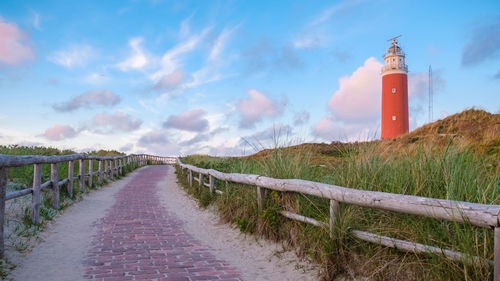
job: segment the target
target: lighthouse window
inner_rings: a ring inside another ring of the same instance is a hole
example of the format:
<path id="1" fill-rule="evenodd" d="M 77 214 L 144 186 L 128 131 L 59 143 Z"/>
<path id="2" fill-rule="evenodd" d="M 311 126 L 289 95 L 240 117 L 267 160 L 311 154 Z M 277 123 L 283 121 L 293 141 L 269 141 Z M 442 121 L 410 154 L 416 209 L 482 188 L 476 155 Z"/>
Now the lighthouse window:
<path id="1" fill-rule="evenodd" d="M 392 120 L 395 121 L 396 120 L 396 116 L 392 116 Z"/>
<path id="2" fill-rule="evenodd" d="M 392 93 L 396 93 L 396 88 L 392 88 Z"/>

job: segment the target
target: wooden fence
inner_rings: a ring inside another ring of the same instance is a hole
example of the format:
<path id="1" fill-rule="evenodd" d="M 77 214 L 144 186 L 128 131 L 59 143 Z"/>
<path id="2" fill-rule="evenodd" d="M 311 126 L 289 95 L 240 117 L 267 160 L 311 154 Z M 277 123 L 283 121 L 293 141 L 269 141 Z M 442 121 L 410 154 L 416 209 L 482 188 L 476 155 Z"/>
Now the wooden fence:
<path id="1" fill-rule="evenodd" d="M 73 198 L 73 181 L 78 180 L 80 191 L 85 191 L 86 187 L 92 188 L 93 184 L 93 177 L 97 177 L 98 184 L 102 183 L 103 179 L 112 180 L 116 177 L 123 175 L 125 167 L 130 166 L 134 167 L 147 165 L 148 163 L 157 164 L 172 164 L 176 163 L 176 158 L 172 157 L 163 157 L 143 154 L 112 157 L 102 157 L 79 154 L 55 156 L 40 156 L 34 155 L 18 156 L 6 155 L 0 154 L 0 257 L 3 257 L 4 251 L 4 231 L 5 201 L 31 194 L 32 198 L 31 211 L 30 215 L 32 223 L 40 223 L 40 215 L 41 191 L 45 189 L 51 189 L 51 204 L 53 209 L 59 209 L 60 197 L 60 187 L 66 184 L 66 190 L 69 196 Z M 8 180 L 8 168 L 25 166 L 34 164 L 33 183 L 32 187 L 12 192 L 6 193 L 6 189 Z M 42 164 L 50 164 L 51 169 L 49 181 L 42 183 Z M 58 166 L 67 161 L 68 169 L 68 176 L 62 180 L 58 174 Z M 74 177 L 74 162 L 79 160 L 79 168 L 78 175 Z M 94 172 L 93 162 L 97 160 L 98 170 Z M 88 164 L 88 171 L 86 168 L 86 161 Z"/>
<path id="2" fill-rule="evenodd" d="M 362 240 L 413 253 L 430 253 L 442 255 L 449 259 L 469 263 L 488 263 L 494 266 L 494 281 L 500 281 L 500 205 L 490 205 L 406 195 L 360 190 L 322 183 L 293 179 L 276 179 L 258 175 L 231 173 L 224 173 L 211 169 L 205 169 L 183 163 L 178 159 L 178 164 L 183 170 L 187 169 L 188 184 L 192 186 L 195 179 L 200 187 L 205 186 L 209 187 L 211 192 L 224 193 L 214 185 L 214 178 L 225 182 L 227 188 L 229 182 L 239 183 L 256 187 L 258 208 L 261 212 L 263 205 L 263 189 L 267 189 L 284 192 L 294 192 L 311 195 L 330 200 L 330 215 L 328 224 L 292 212 L 282 211 L 281 215 L 293 220 L 299 221 L 320 227 L 326 227 L 332 235 L 335 226 L 341 219 L 342 204 L 347 204 L 426 217 L 470 224 L 481 227 L 494 229 L 494 261 L 474 256 L 470 256 L 460 252 L 393 238 L 358 230 L 351 230 L 352 235 Z M 205 175 L 209 177 L 209 182 L 205 183 L 203 179 Z M 198 178 L 195 178 L 193 172 L 198 173 Z"/>

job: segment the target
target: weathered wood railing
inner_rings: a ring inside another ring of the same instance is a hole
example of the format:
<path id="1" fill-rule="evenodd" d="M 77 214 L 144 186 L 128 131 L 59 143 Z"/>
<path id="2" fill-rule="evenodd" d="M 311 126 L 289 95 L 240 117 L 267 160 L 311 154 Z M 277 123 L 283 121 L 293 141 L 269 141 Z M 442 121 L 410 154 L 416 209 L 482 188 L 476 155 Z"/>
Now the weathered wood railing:
<path id="1" fill-rule="evenodd" d="M 3 257 L 4 251 L 4 233 L 5 201 L 30 194 L 32 195 L 31 213 L 30 215 L 33 223 L 40 223 L 40 215 L 41 191 L 45 189 L 51 189 L 51 204 L 53 209 L 59 209 L 60 186 L 65 185 L 68 194 L 72 199 L 73 195 L 73 184 L 74 180 L 78 180 L 81 191 L 85 191 L 87 181 L 87 187 L 91 188 L 93 185 L 93 179 L 95 175 L 99 184 L 103 183 L 103 179 L 112 180 L 124 173 L 124 167 L 131 165 L 136 166 L 143 166 L 149 163 L 156 164 L 176 164 L 176 158 L 172 157 L 163 157 L 143 154 L 112 157 L 103 157 L 80 154 L 52 156 L 41 156 L 35 155 L 17 156 L 0 154 L 0 257 Z M 8 168 L 25 166 L 34 164 L 33 183 L 32 187 L 12 192 L 6 193 L 8 178 Z M 51 164 L 50 180 L 44 183 L 41 182 L 42 178 L 42 164 Z M 68 162 L 68 177 L 61 180 L 58 174 L 58 165 L 64 162 Z M 77 177 L 74 174 L 74 162 L 79 160 L 79 169 Z M 98 161 L 98 170 L 94 171 L 93 162 Z M 86 168 L 86 161 L 88 164 L 88 171 Z"/>
<path id="2" fill-rule="evenodd" d="M 426 217 L 470 224 L 481 227 L 494 229 L 494 261 L 488 260 L 474 256 L 470 256 L 459 252 L 379 235 L 358 230 L 351 230 L 352 235 L 362 240 L 409 252 L 442 254 L 448 259 L 470 263 L 481 263 L 486 262 L 494 266 L 494 281 L 500 281 L 500 205 L 490 205 L 406 195 L 360 190 L 322 183 L 296 179 L 276 179 L 258 175 L 231 173 L 224 173 L 211 169 L 205 169 L 183 163 L 177 158 L 178 165 L 183 169 L 187 169 L 187 182 L 192 186 L 195 179 L 200 187 L 205 186 L 209 187 L 211 192 L 223 193 L 214 186 L 214 178 L 225 182 L 226 188 L 230 182 L 256 186 L 258 210 L 263 210 L 263 189 L 267 189 L 285 192 L 294 192 L 311 195 L 330 200 L 330 216 L 328 224 L 301 215 L 286 211 L 281 211 L 282 215 L 288 218 L 321 227 L 326 227 L 332 235 L 336 223 L 340 222 L 341 216 L 342 204 L 350 204 L 362 207 L 372 208 Z M 206 174 L 209 178 L 209 184 L 202 180 Z M 198 179 L 194 178 L 193 172 L 198 173 Z"/>

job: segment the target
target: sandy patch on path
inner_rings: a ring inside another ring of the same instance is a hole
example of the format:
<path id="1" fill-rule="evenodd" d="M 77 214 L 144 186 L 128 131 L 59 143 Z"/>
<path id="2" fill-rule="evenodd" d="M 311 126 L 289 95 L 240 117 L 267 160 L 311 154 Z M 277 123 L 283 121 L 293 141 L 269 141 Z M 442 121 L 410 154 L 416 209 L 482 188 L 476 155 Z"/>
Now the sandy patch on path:
<path id="1" fill-rule="evenodd" d="M 177 183 L 177 179 L 173 167 L 169 166 L 167 177 L 158 184 L 158 194 L 162 203 L 168 211 L 175 214 L 186 223 L 184 229 L 206 246 L 210 246 L 218 258 L 226 260 L 243 271 L 243 279 L 248 280 L 319 280 L 318 271 L 312 264 L 301 260 L 292 252 L 283 250 L 282 245 L 262 239 L 257 240 L 254 236 L 242 234 L 238 229 L 221 222 L 214 209 L 200 209 L 197 204 Z"/>
<path id="2" fill-rule="evenodd" d="M 11 251 L 6 252 L 7 258 L 17 265 L 16 269 L 8 276 L 7 280 L 49 280 L 54 281 L 59 280 L 64 281 L 83 280 L 85 269 L 83 262 L 89 248 L 92 236 L 96 233 L 97 229 L 94 225 L 97 221 L 105 216 L 107 209 L 114 205 L 115 199 L 113 195 L 119 191 L 135 176 L 139 169 L 127 176 L 98 190 L 94 190 L 80 201 L 69 207 L 60 215 L 55 218 L 39 236 L 40 243 L 29 252 L 20 255 Z"/>

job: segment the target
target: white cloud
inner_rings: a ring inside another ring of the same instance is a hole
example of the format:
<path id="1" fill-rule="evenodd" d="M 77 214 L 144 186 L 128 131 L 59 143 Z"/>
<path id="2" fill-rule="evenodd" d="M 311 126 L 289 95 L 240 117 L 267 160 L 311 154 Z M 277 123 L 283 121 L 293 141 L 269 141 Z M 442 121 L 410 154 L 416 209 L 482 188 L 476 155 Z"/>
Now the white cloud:
<path id="1" fill-rule="evenodd" d="M 349 76 L 344 76 L 339 79 L 339 89 L 335 91 L 328 104 L 328 108 L 332 111 L 334 115 L 344 122 L 357 122 L 361 121 L 372 120 L 380 117 L 381 103 L 381 77 L 380 72 L 382 65 L 379 61 L 372 57 L 365 61 L 364 65 L 360 67 Z"/>
<path id="2" fill-rule="evenodd" d="M 157 71 L 151 75 L 151 79 L 156 81 L 160 79 L 166 75 L 170 74 L 180 68 L 180 63 L 183 55 L 192 51 L 195 50 L 210 30 L 210 28 L 205 28 L 201 33 L 191 36 L 186 40 L 180 43 L 166 52 L 164 54 L 161 59 L 161 69 Z"/>
<path id="3" fill-rule="evenodd" d="M 213 61 L 218 60 L 220 59 L 220 55 L 227 44 L 232 35 L 239 27 L 239 25 L 238 25 L 231 28 L 225 28 L 219 35 L 216 39 L 214 43 L 209 56 L 209 60 Z"/>
<path id="4" fill-rule="evenodd" d="M 275 117 L 282 114 L 284 107 L 286 104 L 286 98 L 280 103 L 271 99 L 262 93 L 257 90 L 253 89 L 249 89 L 247 92 L 249 97 L 248 99 L 242 99 L 238 104 L 238 109 L 241 116 L 241 119 L 239 124 L 240 128 L 253 128 L 255 124 L 265 118 Z"/>
<path id="5" fill-rule="evenodd" d="M 65 49 L 57 51 L 52 53 L 48 56 L 48 60 L 54 63 L 62 66 L 68 68 L 81 67 L 86 65 L 95 55 L 95 50 L 91 46 L 84 44 L 80 45 L 72 45 Z"/>
<path id="6" fill-rule="evenodd" d="M 303 27 L 302 31 L 298 33 L 292 41 L 293 47 L 299 49 L 308 49 L 324 47 L 330 44 L 327 42 L 329 41 L 332 33 L 329 29 L 329 25 L 327 23 L 337 14 L 345 13 L 349 9 L 365 1 L 366 0 L 344 0 L 329 7 L 317 15 Z"/>
<path id="7" fill-rule="evenodd" d="M 152 154 L 164 156 L 180 156 L 180 147 L 176 144 L 170 140 L 170 137 L 167 132 L 160 130 L 153 130 L 141 136 L 137 143 L 137 146 L 145 149 L 145 152 Z"/>
<path id="8" fill-rule="evenodd" d="M 150 64 L 152 59 L 147 53 L 141 46 L 144 38 L 138 37 L 129 40 L 129 45 L 132 50 L 130 56 L 123 61 L 117 64 L 116 67 L 122 71 L 138 70 L 142 70 Z"/>
<path id="9" fill-rule="evenodd" d="M 165 53 L 162 58 L 161 63 L 161 68 L 150 76 L 152 80 L 156 81 L 154 86 L 151 89 L 163 92 L 161 98 L 171 96 L 174 90 L 178 91 L 188 88 L 193 88 L 202 84 L 217 81 L 234 75 L 221 73 L 221 70 L 228 62 L 227 56 L 222 59 L 221 55 L 232 35 L 240 25 L 230 28 L 225 28 L 214 40 L 208 56 L 203 66 L 191 74 L 186 74 L 183 67 L 183 57 L 187 54 L 195 50 L 202 43 L 211 28 L 205 28 L 201 33 L 191 36 L 187 39 Z"/>
<path id="10" fill-rule="evenodd" d="M 226 56 L 222 60 L 221 55 L 232 35 L 239 27 L 239 25 L 232 28 L 225 28 L 219 35 L 214 42 L 207 60 L 204 66 L 192 74 L 192 79 L 190 82 L 186 83 L 186 87 L 192 88 L 203 84 L 220 80 L 233 76 L 232 74 L 225 74 L 221 73 L 221 69 L 224 65 L 228 63 L 228 57 Z"/>

